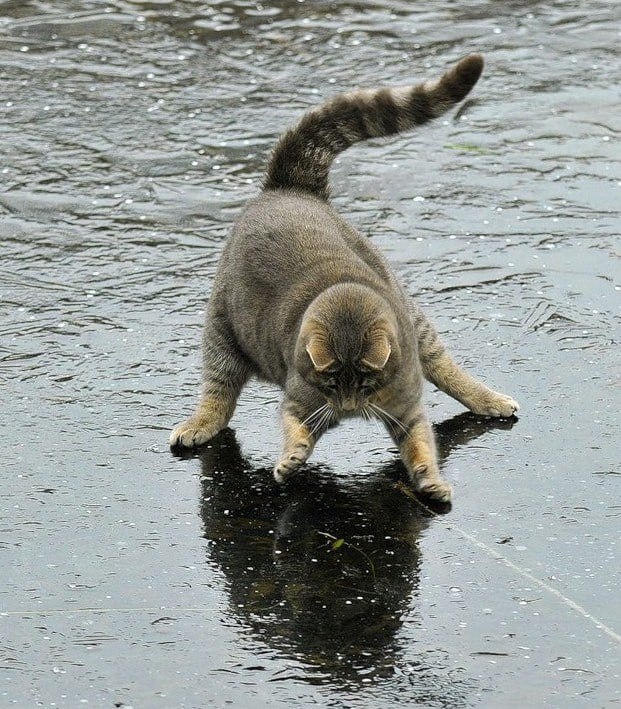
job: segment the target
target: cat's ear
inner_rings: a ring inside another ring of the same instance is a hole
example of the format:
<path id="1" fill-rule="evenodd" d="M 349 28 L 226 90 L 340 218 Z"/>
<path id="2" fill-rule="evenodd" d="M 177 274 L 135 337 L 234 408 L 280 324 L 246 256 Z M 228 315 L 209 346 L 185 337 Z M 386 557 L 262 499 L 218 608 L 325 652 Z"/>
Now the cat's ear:
<path id="1" fill-rule="evenodd" d="M 315 369 L 320 372 L 327 370 L 336 361 L 325 340 L 312 336 L 311 336 L 306 346 L 306 350 L 310 358 Z"/>
<path id="2" fill-rule="evenodd" d="M 391 346 L 386 333 L 380 333 L 371 341 L 365 353 L 365 355 L 361 360 L 362 364 L 372 370 L 379 371 L 383 369 L 389 359 L 391 352 Z"/>

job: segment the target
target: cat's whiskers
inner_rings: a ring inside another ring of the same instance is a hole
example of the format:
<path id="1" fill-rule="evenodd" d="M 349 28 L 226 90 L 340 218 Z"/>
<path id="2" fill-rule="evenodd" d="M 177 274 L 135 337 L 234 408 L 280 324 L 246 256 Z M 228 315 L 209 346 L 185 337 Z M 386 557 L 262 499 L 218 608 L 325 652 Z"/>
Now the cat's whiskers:
<path id="1" fill-rule="evenodd" d="M 404 426 L 402 422 L 385 410 L 376 404 L 370 402 L 369 405 L 374 413 L 385 423 L 391 428 L 395 426 L 403 432 L 406 438 L 409 437 L 410 433 L 408 429 Z"/>
<path id="2" fill-rule="evenodd" d="M 310 431 L 313 435 L 317 432 L 321 431 L 325 426 L 329 424 L 334 412 L 330 404 L 326 404 L 318 410 L 321 411 L 321 416 L 315 422 L 311 427 Z"/>
<path id="3" fill-rule="evenodd" d="M 310 431 L 312 435 L 317 437 L 321 435 L 326 430 L 328 421 L 330 417 L 329 413 L 324 412 L 321 419 L 316 422 L 313 426 Z"/>
<path id="4" fill-rule="evenodd" d="M 365 404 L 362 408 L 361 411 L 363 418 L 368 421 L 373 421 L 374 424 L 380 433 L 380 428 L 377 419 L 373 414 L 372 410 L 368 409 L 369 404 Z"/>
<path id="5" fill-rule="evenodd" d="M 326 403 L 321 406 L 314 411 L 303 421 L 302 420 L 302 425 L 308 426 L 312 421 L 325 412 L 325 411 L 330 405 Z"/>
<path id="6" fill-rule="evenodd" d="M 386 419 L 381 410 L 377 410 L 376 405 L 370 404 L 371 409 L 373 417 L 381 421 L 389 426 L 389 428 L 392 428 L 390 421 Z"/>

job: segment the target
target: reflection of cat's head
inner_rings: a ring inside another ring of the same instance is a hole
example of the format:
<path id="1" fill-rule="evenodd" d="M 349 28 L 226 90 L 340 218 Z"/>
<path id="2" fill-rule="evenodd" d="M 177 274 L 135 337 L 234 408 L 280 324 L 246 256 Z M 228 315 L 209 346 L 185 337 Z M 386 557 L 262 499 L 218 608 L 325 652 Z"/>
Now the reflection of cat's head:
<path id="1" fill-rule="evenodd" d="M 389 304 L 367 287 L 351 283 L 334 285 L 324 291 L 311 304 L 304 315 L 295 351 L 295 368 L 302 378 L 321 393 L 337 410 L 352 411 L 361 409 L 373 394 L 386 386 L 400 369 L 401 355 L 394 316 Z"/>

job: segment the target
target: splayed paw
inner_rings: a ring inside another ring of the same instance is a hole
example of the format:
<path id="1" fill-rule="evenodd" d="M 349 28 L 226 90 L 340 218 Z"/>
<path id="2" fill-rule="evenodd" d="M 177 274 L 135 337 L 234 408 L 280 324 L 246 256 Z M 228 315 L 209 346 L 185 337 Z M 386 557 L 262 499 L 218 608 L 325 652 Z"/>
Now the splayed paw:
<path id="1" fill-rule="evenodd" d="M 431 500 L 446 503 L 450 502 L 452 497 L 452 488 L 448 483 L 441 479 L 437 478 L 438 479 L 422 479 L 416 483 L 416 489 L 419 494 Z"/>
<path id="2" fill-rule="evenodd" d="M 451 486 L 440 477 L 439 471 L 435 461 L 421 461 L 414 465 L 410 465 L 410 478 L 417 493 L 420 495 L 429 499 L 444 503 L 451 502 L 452 490 Z"/>
<path id="3" fill-rule="evenodd" d="M 469 407 L 473 413 L 486 416 L 506 418 L 513 416 L 519 411 L 519 405 L 515 400 L 508 396 L 497 392 L 490 391 L 472 403 Z"/>
<path id="4" fill-rule="evenodd" d="M 296 470 L 305 463 L 308 456 L 308 446 L 301 448 L 287 455 L 275 466 L 273 475 L 277 483 L 282 483 Z"/>
<path id="5" fill-rule="evenodd" d="M 199 446 L 207 442 L 217 434 L 219 430 L 214 430 L 213 427 L 207 426 L 194 419 L 190 419 L 181 423 L 174 428 L 169 438 L 169 443 L 172 448 L 178 447 L 191 448 Z"/>

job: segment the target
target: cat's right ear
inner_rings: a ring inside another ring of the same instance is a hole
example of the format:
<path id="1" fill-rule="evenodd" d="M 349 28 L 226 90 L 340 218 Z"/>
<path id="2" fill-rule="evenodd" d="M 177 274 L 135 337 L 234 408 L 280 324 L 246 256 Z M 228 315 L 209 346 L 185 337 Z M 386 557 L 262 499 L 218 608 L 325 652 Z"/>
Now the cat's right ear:
<path id="1" fill-rule="evenodd" d="M 320 372 L 326 371 L 329 367 L 335 363 L 335 359 L 325 340 L 312 336 L 311 336 L 306 346 L 306 350 L 315 369 Z"/>

